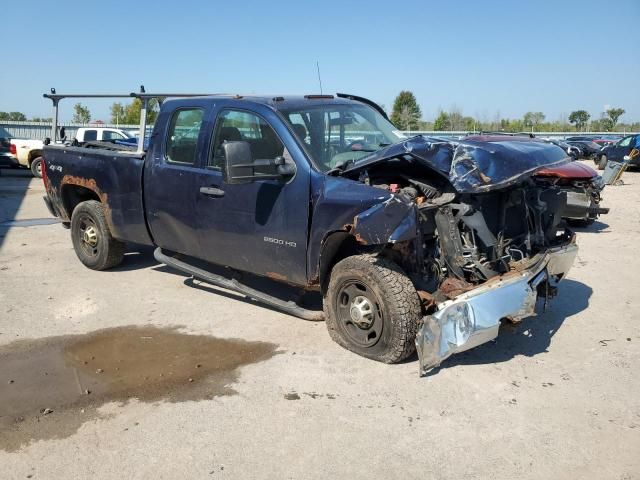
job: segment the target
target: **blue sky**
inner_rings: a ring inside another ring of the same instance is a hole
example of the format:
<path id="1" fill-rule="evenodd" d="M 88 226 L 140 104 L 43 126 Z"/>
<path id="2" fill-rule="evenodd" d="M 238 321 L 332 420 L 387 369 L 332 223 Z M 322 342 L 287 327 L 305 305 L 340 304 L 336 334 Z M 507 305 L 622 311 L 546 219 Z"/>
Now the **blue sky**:
<path id="1" fill-rule="evenodd" d="M 387 1 L 226 1 L 52 1 L 8 0 L 2 6 L 3 61 L 0 67 L 0 111 L 22 111 L 29 116 L 50 116 L 50 103 L 40 96 L 54 85 L 59 92 L 117 93 L 135 90 L 142 82 L 148 91 L 274 93 L 306 94 L 319 91 L 315 63 L 319 61 L 325 93 L 344 92 L 366 96 L 390 108 L 396 94 L 403 89 L 414 91 L 426 119 L 433 119 L 439 108 L 459 107 L 465 113 L 488 121 L 496 116 L 519 117 L 527 111 L 543 111 L 551 121 L 582 107 L 596 118 L 606 105 L 627 109 L 622 121 L 640 121 L 640 1 L 475 1 L 471 2 Z M 87 102 L 95 119 L 108 120 L 108 101 Z M 71 118 L 70 102 L 62 104 L 62 120 Z"/>

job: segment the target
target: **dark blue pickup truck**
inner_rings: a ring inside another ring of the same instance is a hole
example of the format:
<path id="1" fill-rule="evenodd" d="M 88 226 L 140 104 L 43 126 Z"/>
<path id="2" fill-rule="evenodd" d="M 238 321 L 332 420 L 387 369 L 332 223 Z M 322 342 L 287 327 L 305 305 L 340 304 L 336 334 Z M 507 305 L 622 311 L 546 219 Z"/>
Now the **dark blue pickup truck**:
<path id="1" fill-rule="evenodd" d="M 502 320 L 518 321 L 533 314 L 538 296 L 553 297 L 556 283 L 569 271 L 577 252 L 574 235 L 561 220 L 567 194 L 549 178 L 549 169 L 569 162 L 565 152 L 557 146 L 526 137 L 475 136 L 453 143 L 419 136 L 405 139 L 377 105 L 363 98 L 340 94 L 276 97 L 209 96 L 164 101 L 146 152 L 53 145 L 45 147 L 45 180 L 48 208 L 70 228 L 75 252 L 87 267 L 102 271 L 122 262 L 126 242 L 155 246 L 157 260 L 219 286 L 237 291 L 303 318 L 325 319 L 331 337 L 345 348 L 375 360 L 392 363 L 406 358 L 417 349 L 422 373 L 440 364 L 446 357 L 496 338 Z M 256 289 L 237 279 L 242 274 L 214 274 L 215 266 L 224 266 L 228 272 L 246 272 L 323 295 L 323 312 L 311 310 Z"/>

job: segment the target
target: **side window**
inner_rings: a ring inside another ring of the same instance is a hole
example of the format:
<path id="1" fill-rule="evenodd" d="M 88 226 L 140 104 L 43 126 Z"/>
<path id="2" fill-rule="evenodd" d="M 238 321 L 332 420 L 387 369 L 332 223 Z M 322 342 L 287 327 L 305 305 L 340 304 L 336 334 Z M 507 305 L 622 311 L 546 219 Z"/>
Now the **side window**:
<path id="1" fill-rule="evenodd" d="M 631 140 L 634 138 L 631 136 L 629 136 L 620 141 L 619 146 L 622 147 L 627 147 L 631 144 Z"/>
<path id="2" fill-rule="evenodd" d="M 195 163 L 197 158 L 197 142 L 203 120 L 203 109 L 197 108 L 187 108 L 176 110 L 173 115 L 169 127 L 166 143 L 166 160 L 171 163 L 189 164 L 191 165 Z"/>
<path id="3" fill-rule="evenodd" d="M 97 139 L 97 130 L 85 130 L 84 135 L 83 141 L 85 142 L 92 141 L 96 141 Z"/>
<path id="4" fill-rule="evenodd" d="M 117 132 L 113 131 L 103 131 L 103 140 L 107 141 L 116 140 L 121 140 L 125 138 L 123 135 Z"/>
<path id="5" fill-rule="evenodd" d="M 309 144 L 309 133 L 307 129 L 307 123 L 305 118 L 299 113 L 293 113 L 288 116 L 290 122 L 297 137 L 304 143 Z"/>
<path id="6" fill-rule="evenodd" d="M 208 161 L 208 167 L 217 169 L 221 169 L 224 163 L 222 146 L 225 141 L 245 141 L 249 143 L 253 160 L 262 159 L 273 159 L 284 154 L 284 146 L 272 128 L 264 119 L 253 113 L 233 110 L 225 110 L 219 114 L 214 132 L 214 139 Z M 271 173 L 264 171 L 263 173 Z"/>

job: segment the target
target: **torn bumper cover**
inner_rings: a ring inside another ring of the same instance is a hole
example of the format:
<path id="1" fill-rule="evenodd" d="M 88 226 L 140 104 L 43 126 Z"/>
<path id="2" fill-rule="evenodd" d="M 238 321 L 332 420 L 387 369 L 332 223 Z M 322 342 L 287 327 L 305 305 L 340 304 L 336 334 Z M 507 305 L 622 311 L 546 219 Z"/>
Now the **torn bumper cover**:
<path id="1" fill-rule="evenodd" d="M 436 312 L 423 318 L 423 323 L 417 334 L 416 343 L 419 359 L 421 375 L 438 366 L 451 355 L 473 348 L 496 338 L 503 318 L 517 321 L 535 314 L 538 285 L 545 281 L 556 282 L 566 275 L 574 262 L 578 249 L 574 242 L 570 244 L 552 249 L 536 258 L 530 267 L 523 271 L 506 274 L 494 281 L 490 281 L 451 300 L 441 303 Z"/>

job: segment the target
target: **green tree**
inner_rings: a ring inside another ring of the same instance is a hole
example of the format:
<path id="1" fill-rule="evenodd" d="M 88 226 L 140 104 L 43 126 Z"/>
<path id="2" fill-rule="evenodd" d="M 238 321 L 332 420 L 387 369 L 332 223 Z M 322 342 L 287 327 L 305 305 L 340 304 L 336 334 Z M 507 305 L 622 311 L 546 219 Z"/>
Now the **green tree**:
<path id="1" fill-rule="evenodd" d="M 120 102 L 116 102 L 111 105 L 110 109 L 111 123 L 115 124 L 126 123 L 124 122 L 126 114 L 125 108 Z"/>
<path id="2" fill-rule="evenodd" d="M 451 122 L 448 113 L 441 110 L 439 114 L 434 123 L 434 130 L 439 131 L 451 130 Z"/>
<path id="3" fill-rule="evenodd" d="M 413 93 L 409 91 L 401 91 L 394 101 L 393 109 L 391 117 L 391 122 L 398 128 L 402 130 L 417 129 L 422 115 L 420 108 Z"/>
<path id="4" fill-rule="evenodd" d="M 526 127 L 535 128 L 545 119 L 545 115 L 541 112 L 526 112 L 523 118 L 523 122 Z"/>
<path id="5" fill-rule="evenodd" d="M 449 121 L 449 129 L 458 131 L 464 129 L 464 123 L 463 119 L 464 119 L 462 112 L 457 106 L 453 106 L 447 114 Z"/>
<path id="6" fill-rule="evenodd" d="M 85 106 L 80 103 L 76 103 L 73 108 L 74 108 L 73 122 L 86 124 L 90 122 L 91 116 L 89 109 Z"/>
<path id="7" fill-rule="evenodd" d="M 590 118 L 590 114 L 584 110 L 579 110 L 577 111 L 573 111 L 569 116 L 569 122 L 576 125 L 577 130 L 580 130 L 586 125 Z"/>
<path id="8" fill-rule="evenodd" d="M 123 105 L 117 102 L 112 104 L 110 108 L 111 116 L 111 123 L 130 125 L 140 124 L 140 114 L 142 107 L 142 102 L 139 98 L 135 98 L 129 105 Z M 151 124 L 155 123 L 159 109 L 159 105 L 156 99 L 150 99 L 147 110 L 147 122 Z"/>
<path id="9" fill-rule="evenodd" d="M 0 112 L 0 120 L 9 121 L 26 121 L 27 119 L 26 115 L 21 112 Z"/>
<path id="10" fill-rule="evenodd" d="M 625 112 L 625 110 L 621 108 L 611 108 L 606 111 L 607 118 L 602 119 L 605 129 L 612 132 L 615 128 L 619 119 Z"/>
<path id="11" fill-rule="evenodd" d="M 465 116 L 462 120 L 462 125 L 464 130 L 469 131 L 475 131 L 478 127 L 478 123 L 474 118 L 469 116 Z"/>
<path id="12" fill-rule="evenodd" d="M 30 121 L 35 122 L 51 122 L 53 118 L 49 117 L 44 118 L 42 117 L 32 117 L 30 120 Z"/>

